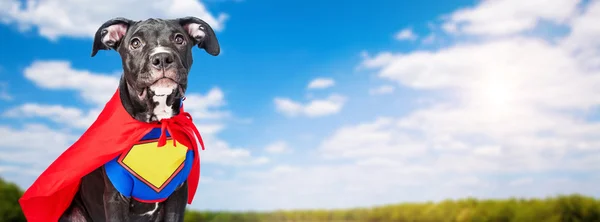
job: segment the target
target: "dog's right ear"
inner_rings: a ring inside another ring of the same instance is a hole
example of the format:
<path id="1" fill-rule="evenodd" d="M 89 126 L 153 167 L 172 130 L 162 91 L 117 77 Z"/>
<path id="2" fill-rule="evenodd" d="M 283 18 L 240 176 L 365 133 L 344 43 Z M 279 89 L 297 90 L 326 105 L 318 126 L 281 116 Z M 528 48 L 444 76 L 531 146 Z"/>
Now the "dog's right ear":
<path id="1" fill-rule="evenodd" d="M 97 54 L 98 50 L 108 50 L 117 48 L 121 40 L 125 35 L 128 29 L 133 23 L 133 21 L 122 17 L 118 17 L 107 21 L 99 27 L 95 34 L 92 52 L 91 56 L 93 57 Z"/>

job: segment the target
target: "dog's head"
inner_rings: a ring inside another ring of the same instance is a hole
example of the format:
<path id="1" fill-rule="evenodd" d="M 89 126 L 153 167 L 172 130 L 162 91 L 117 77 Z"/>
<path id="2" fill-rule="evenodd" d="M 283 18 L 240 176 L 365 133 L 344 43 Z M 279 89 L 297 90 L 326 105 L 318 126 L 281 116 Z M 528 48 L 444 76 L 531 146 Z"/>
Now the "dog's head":
<path id="1" fill-rule="evenodd" d="M 193 17 L 185 17 L 177 19 L 149 19 L 142 21 L 134 21 L 124 18 L 114 18 L 102 24 L 96 32 L 91 56 L 95 56 L 99 50 L 115 50 L 120 54 L 124 71 L 123 80 L 129 93 L 129 98 L 138 105 L 137 109 L 144 113 L 144 121 L 154 121 L 171 117 L 178 112 L 180 99 L 184 96 L 187 86 L 188 74 L 192 64 L 192 51 L 195 46 L 204 50 L 209 54 L 215 56 L 220 53 L 220 47 L 213 29 L 203 20 Z"/>

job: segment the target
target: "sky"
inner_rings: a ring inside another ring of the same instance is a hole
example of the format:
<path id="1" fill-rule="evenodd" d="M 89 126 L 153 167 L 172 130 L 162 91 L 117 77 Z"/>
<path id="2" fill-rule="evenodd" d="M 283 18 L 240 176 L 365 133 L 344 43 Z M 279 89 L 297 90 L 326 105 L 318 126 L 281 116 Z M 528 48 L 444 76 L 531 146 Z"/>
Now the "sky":
<path id="1" fill-rule="evenodd" d="M 162 0 L 151 3 L 142 0 L 68 1 L 7 0 L 0 2 L 0 93 L 0 176 L 26 189 L 50 163 L 76 140 L 95 119 L 116 88 L 122 71 L 119 55 L 114 51 L 102 51 L 91 58 L 93 35 L 101 24 L 115 16 L 131 19 L 197 17 L 206 21 L 215 29 L 222 51 L 217 57 L 195 48 L 185 107 L 192 115 L 206 143 L 206 150 L 201 152 L 201 179 L 195 199 L 189 208 L 201 210 L 261 210 L 364 207 L 410 201 L 433 201 L 469 197 L 485 198 L 542 197 L 575 193 L 600 197 L 600 124 L 598 113 L 600 100 L 600 26 L 594 25 L 600 18 L 600 0 L 567 0 L 397 1 L 343 1 L 189 0 Z"/>

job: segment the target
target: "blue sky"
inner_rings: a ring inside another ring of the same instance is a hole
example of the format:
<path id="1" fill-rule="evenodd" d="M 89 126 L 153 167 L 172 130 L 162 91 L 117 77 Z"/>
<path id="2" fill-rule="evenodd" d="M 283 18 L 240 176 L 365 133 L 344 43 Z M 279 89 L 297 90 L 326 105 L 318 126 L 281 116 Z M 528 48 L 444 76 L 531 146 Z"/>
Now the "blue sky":
<path id="1" fill-rule="evenodd" d="M 207 143 L 202 159 L 201 182 L 193 209 L 256 210 L 353 207 L 408 201 L 423 201 L 472 196 L 478 197 L 543 196 L 576 192 L 599 197 L 600 142 L 597 138 L 600 126 L 594 113 L 599 105 L 600 63 L 600 31 L 593 25 L 600 15 L 600 1 L 559 0 L 550 2 L 535 0 L 523 5 L 516 0 L 482 1 L 343 1 L 292 1 L 164 0 L 153 5 L 133 0 L 128 7 L 109 2 L 101 10 L 84 1 L 67 5 L 55 0 L 24 6 L 21 1 L 0 2 L 0 45 L 4 52 L 0 56 L 0 131 L 6 138 L 5 145 L 0 145 L 0 175 L 26 188 L 49 163 L 81 135 L 116 87 L 121 68 L 120 59 L 115 51 L 102 51 L 95 58 L 90 57 L 93 32 L 106 20 L 119 16 L 137 19 L 152 17 L 174 18 L 191 15 L 204 19 L 216 29 L 222 52 L 217 58 L 195 49 L 186 103 Z"/>

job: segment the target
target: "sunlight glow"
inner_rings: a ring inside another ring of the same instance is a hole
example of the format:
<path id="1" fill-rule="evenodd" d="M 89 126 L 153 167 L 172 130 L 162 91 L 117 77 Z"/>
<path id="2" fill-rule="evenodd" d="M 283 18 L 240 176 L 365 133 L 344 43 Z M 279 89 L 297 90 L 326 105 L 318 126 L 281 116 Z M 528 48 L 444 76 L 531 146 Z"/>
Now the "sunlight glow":
<path id="1" fill-rule="evenodd" d="M 517 108 L 515 103 L 518 95 L 514 86 L 514 81 L 510 81 L 509 79 L 492 78 L 488 78 L 484 81 L 480 82 L 475 88 L 473 92 L 474 101 L 473 101 L 476 105 L 481 106 L 480 108 L 491 114 L 507 114 L 512 109 Z"/>

